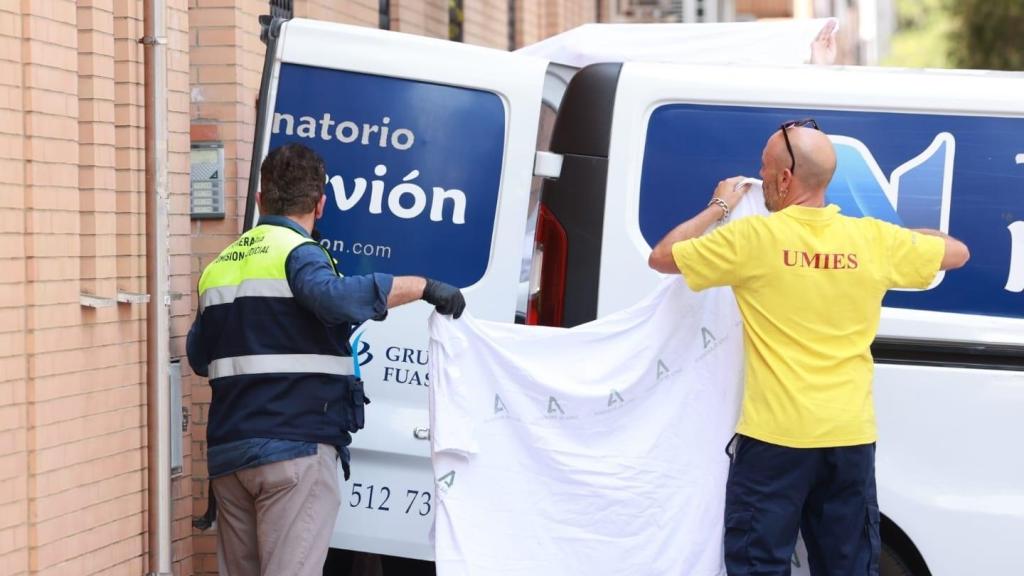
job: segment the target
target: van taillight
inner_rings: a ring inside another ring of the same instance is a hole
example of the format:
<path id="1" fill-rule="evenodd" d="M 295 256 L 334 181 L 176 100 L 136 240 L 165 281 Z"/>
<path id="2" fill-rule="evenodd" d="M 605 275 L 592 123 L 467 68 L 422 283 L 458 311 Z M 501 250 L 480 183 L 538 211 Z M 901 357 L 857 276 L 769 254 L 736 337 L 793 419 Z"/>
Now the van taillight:
<path id="1" fill-rule="evenodd" d="M 548 208 L 542 203 L 539 207 L 536 229 L 533 262 L 531 267 L 530 292 L 526 323 L 534 325 L 561 326 L 563 319 L 568 244 L 565 230 Z"/>

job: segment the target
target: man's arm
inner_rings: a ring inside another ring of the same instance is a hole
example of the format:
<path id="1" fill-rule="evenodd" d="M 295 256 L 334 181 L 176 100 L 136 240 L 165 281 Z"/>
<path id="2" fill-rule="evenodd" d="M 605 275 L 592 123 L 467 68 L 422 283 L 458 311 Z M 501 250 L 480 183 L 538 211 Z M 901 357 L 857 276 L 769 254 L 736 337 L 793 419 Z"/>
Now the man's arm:
<path id="1" fill-rule="evenodd" d="M 392 287 L 387 299 L 388 308 L 402 305 L 416 300 L 422 299 L 435 306 L 438 313 L 445 315 L 451 315 L 456 319 L 460 317 L 465 307 L 464 297 L 458 288 L 433 279 L 414 276 L 400 276 L 393 279 Z"/>
<path id="2" fill-rule="evenodd" d="M 388 295 L 387 300 L 387 308 L 391 308 L 421 299 L 426 285 L 426 278 L 415 276 L 399 276 L 394 277 L 391 290 Z"/>
<path id="3" fill-rule="evenodd" d="M 945 242 L 945 249 L 940 266 L 940 270 L 948 270 L 960 268 L 966 264 L 970 257 L 970 253 L 968 247 L 962 242 L 938 230 L 930 229 L 912 229 L 916 232 L 921 234 L 943 238 Z"/>
<path id="4" fill-rule="evenodd" d="M 669 274 L 680 274 L 680 270 L 675 262 L 672 252 L 672 246 L 677 243 L 701 236 L 707 229 L 721 218 L 723 214 L 723 209 L 716 205 L 710 205 L 694 217 L 682 223 L 668 233 L 654 248 L 649 257 L 649 267 L 659 272 Z"/>
<path id="5" fill-rule="evenodd" d="M 289 284 L 296 299 L 324 323 L 331 326 L 346 323 L 360 323 L 367 320 L 384 320 L 389 308 L 416 300 L 422 299 L 435 306 L 439 313 L 460 316 L 465 306 L 465 302 L 461 293 L 457 288 L 429 279 L 408 276 L 395 278 L 388 274 L 371 274 L 352 276 L 337 276 L 319 245 L 308 244 L 297 247 L 290 255 L 286 267 Z"/>
<path id="6" fill-rule="evenodd" d="M 649 267 L 659 272 L 670 274 L 679 274 L 680 272 L 672 253 L 672 246 L 677 243 L 701 236 L 716 222 L 724 216 L 724 209 L 716 204 L 711 204 L 695 216 L 672 229 L 654 248 L 649 257 Z M 739 202 L 749 186 L 736 187 L 745 177 L 739 176 L 721 181 L 716 188 L 713 197 L 722 199 L 730 209 L 734 208 Z"/>

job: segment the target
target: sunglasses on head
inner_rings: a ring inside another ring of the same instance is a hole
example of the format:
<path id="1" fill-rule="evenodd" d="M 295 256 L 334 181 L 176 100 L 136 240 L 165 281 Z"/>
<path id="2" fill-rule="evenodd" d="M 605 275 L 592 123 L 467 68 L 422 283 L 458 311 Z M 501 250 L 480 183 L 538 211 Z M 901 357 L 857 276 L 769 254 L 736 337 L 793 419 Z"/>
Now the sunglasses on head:
<path id="1" fill-rule="evenodd" d="M 791 174 L 795 172 L 795 157 L 787 133 L 787 129 L 793 127 L 810 127 L 816 130 L 820 130 L 820 129 L 816 121 L 812 118 L 805 119 L 790 121 L 783 123 L 780 127 L 780 129 L 783 134 L 787 150 L 791 158 Z"/>

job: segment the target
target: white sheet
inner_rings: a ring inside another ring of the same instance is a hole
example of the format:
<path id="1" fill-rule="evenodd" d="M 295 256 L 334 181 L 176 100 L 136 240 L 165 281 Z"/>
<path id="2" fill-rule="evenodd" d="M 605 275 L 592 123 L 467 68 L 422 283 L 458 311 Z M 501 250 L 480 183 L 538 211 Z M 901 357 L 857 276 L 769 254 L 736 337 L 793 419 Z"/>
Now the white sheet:
<path id="1" fill-rule="evenodd" d="M 432 446 L 438 503 L 435 519 L 436 570 L 440 576 L 722 575 L 722 527 L 728 459 L 724 452 L 738 416 L 742 376 L 742 327 L 734 299 L 728 288 L 692 293 L 678 277 L 672 277 L 635 307 L 572 329 L 534 327 L 482 321 L 467 317 L 456 321 L 434 314 L 430 328 Z M 763 210 L 759 186 L 737 207 L 734 218 Z"/>

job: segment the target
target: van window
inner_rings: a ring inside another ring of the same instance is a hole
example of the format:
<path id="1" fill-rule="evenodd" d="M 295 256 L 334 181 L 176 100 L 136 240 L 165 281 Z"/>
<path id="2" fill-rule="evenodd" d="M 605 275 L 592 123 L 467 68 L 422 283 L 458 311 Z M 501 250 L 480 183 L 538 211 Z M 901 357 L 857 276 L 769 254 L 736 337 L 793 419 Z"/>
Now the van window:
<path id="1" fill-rule="evenodd" d="M 321 243 L 334 254 L 344 275 L 380 272 L 429 276 L 464 288 L 480 280 L 487 268 L 495 222 L 505 138 L 505 102 L 496 94 L 475 89 L 282 63 L 274 113 L 270 120 L 270 148 L 298 141 L 316 151 L 325 159 L 327 200 L 324 217 L 316 223 Z"/>
<path id="2" fill-rule="evenodd" d="M 1024 170 L 1014 162 L 1022 148 L 1018 134 L 1024 133 L 1024 119 L 949 115 L 680 104 L 666 104 L 653 110 L 647 129 L 639 198 L 639 227 L 644 238 L 652 247 L 669 229 L 702 210 L 719 180 L 735 175 L 758 176 L 762 149 L 768 137 L 785 121 L 813 117 L 832 140 L 838 156 L 838 169 L 826 197 L 848 216 L 870 216 L 913 228 L 941 229 L 965 241 L 972 251 L 972 261 L 962 270 L 944 277 L 939 285 L 924 292 L 889 292 L 884 305 L 893 307 L 1023 318 L 1021 295 L 1006 288 L 1011 268 L 1011 233 L 1014 221 L 1024 220 Z"/>

